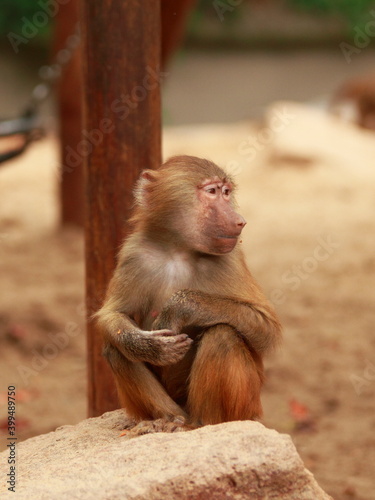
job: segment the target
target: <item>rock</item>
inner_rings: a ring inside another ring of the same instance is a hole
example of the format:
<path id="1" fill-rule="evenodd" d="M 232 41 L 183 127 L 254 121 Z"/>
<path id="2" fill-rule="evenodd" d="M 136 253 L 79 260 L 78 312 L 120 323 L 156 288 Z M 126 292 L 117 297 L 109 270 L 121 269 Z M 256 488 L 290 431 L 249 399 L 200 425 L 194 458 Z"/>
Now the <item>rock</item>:
<path id="1" fill-rule="evenodd" d="M 122 409 L 98 417 L 86 420 L 75 426 L 64 426 L 53 432 L 35 437 L 17 444 L 16 495 L 17 500 L 91 499 L 102 500 L 145 499 L 149 500 L 164 499 L 234 499 L 321 500 L 331 498 L 321 490 L 311 473 L 306 470 L 289 436 L 280 434 L 256 422 L 231 422 L 213 426 L 207 426 L 193 431 L 170 434 L 150 434 L 131 439 L 118 436 L 127 421 Z M 0 454 L 1 499 L 8 486 L 5 481 L 9 472 L 8 450 Z"/>

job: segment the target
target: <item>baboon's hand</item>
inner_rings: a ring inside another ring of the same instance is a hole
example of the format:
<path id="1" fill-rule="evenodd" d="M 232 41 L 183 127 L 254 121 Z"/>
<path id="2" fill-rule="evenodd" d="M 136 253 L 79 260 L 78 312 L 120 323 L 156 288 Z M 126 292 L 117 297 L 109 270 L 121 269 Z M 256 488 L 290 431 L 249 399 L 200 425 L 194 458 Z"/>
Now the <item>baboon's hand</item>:
<path id="1" fill-rule="evenodd" d="M 176 363 L 182 359 L 190 347 L 192 340 L 185 334 L 177 334 L 171 330 L 167 329 L 160 329 L 152 331 L 146 331 L 140 330 L 127 333 L 123 331 L 119 333 L 121 343 L 121 336 L 124 336 L 123 349 L 119 348 L 130 360 L 148 362 L 155 365 L 162 366 L 168 365 Z"/>

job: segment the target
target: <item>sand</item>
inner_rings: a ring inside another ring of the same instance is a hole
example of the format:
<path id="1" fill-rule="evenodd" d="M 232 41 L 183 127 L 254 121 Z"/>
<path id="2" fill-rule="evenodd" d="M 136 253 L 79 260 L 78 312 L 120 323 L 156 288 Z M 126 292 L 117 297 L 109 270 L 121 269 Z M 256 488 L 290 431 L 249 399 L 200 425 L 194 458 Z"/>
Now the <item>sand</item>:
<path id="1" fill-rule="evenodd" d="M 241 122 L 232 124 L 171 127 L 164 132 L 164 155 L 186 153 L 209 157 L 235 174 L 239 185 L 239 211 L 248 221 L 242 242 L 251 270 L 275 305 L 284 327 L 283 347 L 266 360 L 267 380 L 263 395 L 265 425 L 290 434 L 307 467 L 312 471 L 321 487 L 335 499 L 373 499 L 375 364 L 373 328 L 375 318 L 373 277 L 375 266 L 374 245 L 375 135 L 330 118 L 318 111 L 290 103 L 281 103 L 269 109 L 263 123 Z M 19 440 L 50 431 L 63 424 L 75 424 L 86 417 L 86 373 L 83 298 L 83 237 L 80 230 L 58 227 L 57 139 L 51 135 L 32 147 L 25 155 L 0 168 L 0 267 L 1 283 L 0 306 L 0 402 L 5 406 L 8 385 L 17 387 L 17 434 Z M 284 116 L 284 126 L 275 127 L 275 113 Z M 1 429 L 6 429 L 5 411 L 1 413 Z"/>

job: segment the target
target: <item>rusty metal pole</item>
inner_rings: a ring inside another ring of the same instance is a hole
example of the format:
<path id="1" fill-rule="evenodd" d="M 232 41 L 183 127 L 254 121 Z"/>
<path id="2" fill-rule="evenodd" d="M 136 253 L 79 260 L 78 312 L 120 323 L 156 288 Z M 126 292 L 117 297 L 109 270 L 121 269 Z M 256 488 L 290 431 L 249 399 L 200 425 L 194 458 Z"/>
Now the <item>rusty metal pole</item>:
<path id="1" fill-rule="evenodd" d="M 70 62 L 63 67 L 61 78 L 58 83 L 58 106 L 60 118 L 60 142 L 61 176 L 60 192 L 61 198 L 61 224 L 73 224 L 79 226 L 84 226 L 84 190 L 83 167 L 85 149 L 81 142 L 86 140 L 82 135 L 82 124 L 81 120 L 82 106 L 81 84 L 82 80 L 82 51 L 80 45 L 75 51 Z M 164 68 L 183 37 L 184 27 L 190 11 L 197 0 L 161 0 L 161 26 L 162 30 L 161 47 L 161 61 Z M 54 49 L 55 54 L 65 48 L 70 36 L 74 34 L 79 17 L 79 0 L 72 0 L 60 5 L 56 18 Z"/>
<path id="2" fill-rule="evenodd" d="M 61 220 L 62 224 L 84 225 L 84 208 L 83 159 L 77 150 L 81 141 L 82 125 L 81 119 L 82 105 L 82 92 L 81 88 L 82 80 L 81 68 L 82 64 L 81 49 L 79 45 L 75 50 L 70 61 L 62 69 L 62 74 L 57 86 L 57 101 L 60 120 L 60 139 L 61 181 L 60 185 L 61 213 Z M 54 37 L 54 55 L 67 48 L 67 41 L 77 30 L 77 25 L 79 17 L 79 0 L 72 0 L 60 5 L 57 13 Z"/>
<path id="3" fill-rule="evenodd" d="M 84 97 L 83 140 L 81 150 L 85 160 L 85 201 L 86 275 L 88 324 L 89 416 L 95 416 L 117 407 L 114 382 L 109 367 L 101 355 L 102 343 L 100 335 L 90 317 L 101 305 L 108 282 L 113 272 L 119 247 L 127 231 L 126 222 L 131 212 L 133 184 L 142 169 L 157 167 L 161 161 L 161 129 L 160 86 L 163 76 L 160 71 L 160 47 L 161 43 L 160 20 L 160 2 L 156 0 L 82 0 L 81 19 L 83 38 L 84 75 L 83 79 Z"/>

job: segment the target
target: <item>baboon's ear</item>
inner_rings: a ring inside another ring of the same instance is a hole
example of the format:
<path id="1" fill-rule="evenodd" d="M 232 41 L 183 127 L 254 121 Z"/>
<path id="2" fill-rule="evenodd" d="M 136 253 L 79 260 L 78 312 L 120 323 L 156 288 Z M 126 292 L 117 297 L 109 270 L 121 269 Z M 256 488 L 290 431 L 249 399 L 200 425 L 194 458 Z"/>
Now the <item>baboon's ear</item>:
<path id="1" fill-rule="evenodd" d="M 147 195 L 150 190 L 152 186 L 158 179 L 160 175 L 158 171 L 148 169 L 142 171 L 140 176 L 135 186 L 134 194 L 136 203 L 140 205 L 147 205 Z"/>

